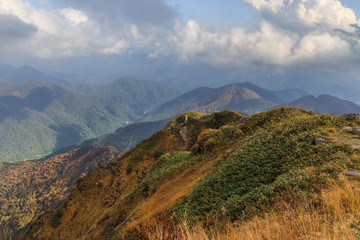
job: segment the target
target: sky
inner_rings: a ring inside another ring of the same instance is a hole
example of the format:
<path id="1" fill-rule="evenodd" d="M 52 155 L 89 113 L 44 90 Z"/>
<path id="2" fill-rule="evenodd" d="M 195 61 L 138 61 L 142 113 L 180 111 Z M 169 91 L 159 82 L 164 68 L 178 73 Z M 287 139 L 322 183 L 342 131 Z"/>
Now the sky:
<path id="1" fill-rule="evenodd" d="M 5 0 L 0 0 L 0 64 L 31 65 L 49 71 L 57 71 L 73 73 L 88 72 L 97 72 L 116 73 L 147 79 L 175 82 L 180 85 L 182 80 L 189 85 L 219 85 L 233 81 L 252 81 L 268 87 L 299 87 L 311 89 L 308 85 L 318 80 L 314 92 L 320 92 L 319 88 L 324 82 L 328 89 L 336 89 L 339 84 L 359 85 L 360 49 L 360 1 L 349 0 L 166 0 Z"/>

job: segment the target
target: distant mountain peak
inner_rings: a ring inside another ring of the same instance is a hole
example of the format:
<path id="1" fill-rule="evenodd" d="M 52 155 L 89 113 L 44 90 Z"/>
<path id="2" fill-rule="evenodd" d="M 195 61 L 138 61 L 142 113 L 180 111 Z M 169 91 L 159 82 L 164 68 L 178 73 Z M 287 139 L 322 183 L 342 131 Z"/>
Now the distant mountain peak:
<path id="1" fill-rule="evenodd" d="M 311 110 L 320 113 L 338 114 L 359 113 L 360 111 L 360 106 L 359 106 L 352 102 L 335 97 L 328 94 L 325 94 L 317 96 L 309 95 L 300 98 L 294 101 L 287 104 L 288 106 L 292 106 L 299 107 Z"/>

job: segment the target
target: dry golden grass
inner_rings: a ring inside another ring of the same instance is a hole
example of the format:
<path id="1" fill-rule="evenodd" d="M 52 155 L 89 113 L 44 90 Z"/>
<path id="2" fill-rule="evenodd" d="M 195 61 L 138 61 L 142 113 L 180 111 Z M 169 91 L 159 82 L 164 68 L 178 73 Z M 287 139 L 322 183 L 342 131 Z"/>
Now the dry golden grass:
<path id="1" fill-rule="evenodd" d="M 168 181 L 158 189 L 156 193 L 147 200 L 144 204 L 140 206 L 135 216 L 141 216 L 136 220 L 131 225 L 135 226 L 149 219 L 162 211 L 166 210 L 173 205 L 182 197 L 189 193 L 193 187 L 208 171 L 212 166 L 214 162 L 205 162 L 199 166 L 195 169 L 189 169 L 179 174 L 170 177 Z"/>
<path id="2" fill-rule="evenodd" d="M 312 198 L 302 202 L 290 204 L 283 201 L 278 204 L 277 208 L 268 213 L 263 216 L 256 216 L 249 221 L 236 223 L 229 223 L 221 230 L 199 226 L 190 227 L 185 220 L 174 228 L 152 223 L 146 229 L 150 240 L 179 239 L 204 240 L 212 239 L 217 240 L 229 239 L 227 240 L 263 240 L 267 239 L 272 240 L 328 239 L 341 240 L 359 239 L 360 215 L 360 196 L 359 181 L 356 179 L 350 179 L 344 176 L 340 175 L 337 183 L 334 182 L 332 187 L 322 191 Z M 176 232 L 172 229 L 177 229 Z"/>

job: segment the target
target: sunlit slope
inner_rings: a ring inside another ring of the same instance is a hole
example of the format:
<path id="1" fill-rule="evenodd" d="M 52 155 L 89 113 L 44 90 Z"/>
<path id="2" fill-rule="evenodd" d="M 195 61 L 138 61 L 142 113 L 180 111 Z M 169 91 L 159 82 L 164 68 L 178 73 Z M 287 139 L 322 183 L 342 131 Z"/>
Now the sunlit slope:
<path id="1" fill-rule="evenodd" d="M 355 146 L 360 145 L 360 140 L 354 137 L 360 134 L 354 129 L 360 123 L 348 121 L 339 116 L 323 115 L 296 108 L 279 108 L 256 114 L 247 117 L 238 113 L 229 111 L 206 114 L 191 112 L 178 116 L 163 129 L 138 145 L 117 161 L 104 168 L 94 171 L 81 180 L 64 205 L 56 210 L 43 215 L 33 224 L 24 239 L 131 239 L 148 238 L 153 230 L 160 225 L 165 227 L 172 223 L 181 223 L 185 217 L 190 225 L 194 226 L 198 223 L 205 223 L 209 226 L 225 226 L 227 221 L 247 221 L 271 211 L 285 201 L 291 203 L 301 199 L 310 199 L 320 192 L 335 186 L 337 177 L 343 172 L 360 170 L 360 158 Z M 353 127 L 351 133 L 339 129 L 343 126 Z M 351 145 L 342 140 L 352 138 Z M 175 233 L 179 224 L 171 228 Z M 325 140 L 319 145 L 319 138 Z"/>

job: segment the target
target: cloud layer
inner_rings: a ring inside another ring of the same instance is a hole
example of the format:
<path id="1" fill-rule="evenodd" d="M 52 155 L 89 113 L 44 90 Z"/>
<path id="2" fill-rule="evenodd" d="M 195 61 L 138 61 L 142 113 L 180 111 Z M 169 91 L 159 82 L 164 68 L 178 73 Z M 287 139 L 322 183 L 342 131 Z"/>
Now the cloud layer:
<path id="1" fill-rule="evenodd" d="M 261 18 L 257 28 L 251 29 L 231 27 L 221 32 L 214 31 L 210 25 L 192 20 L 182 21 L 176 11 L 163 0 L 106 0 L 102 1 L 88 0 L 61 0 L 57 2 L 69 7 L 61 7 L 51 10 L 46 10 L 33 6 L 29 2 L 20 0 L 0 0 L 0 20 L 1 24 L 0 29 L 0 51 L 9 55 L 9 49 L 38 58 L 57 58 L 83 56 L 94 54 L 129 54 L 133 51 L 139 51 L 149 58 L 160 58 L 164 56 L 172 56 L 182 62 L 201 61 L 219 65 L 223 64 L 240 65 L 267 65 L 283 67 L 301 66 L 344 67 L 358 59 L 359 22 L 353 10 L 345 7 L 337 0 L 243 0 L 258 12 Z"/>

